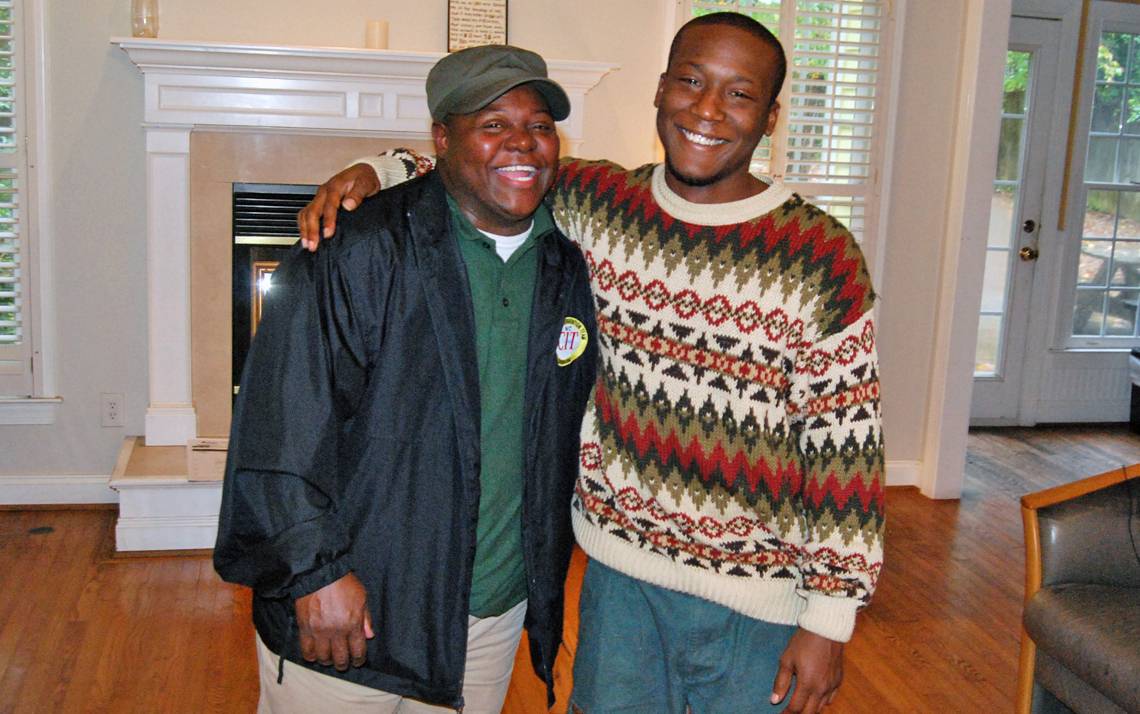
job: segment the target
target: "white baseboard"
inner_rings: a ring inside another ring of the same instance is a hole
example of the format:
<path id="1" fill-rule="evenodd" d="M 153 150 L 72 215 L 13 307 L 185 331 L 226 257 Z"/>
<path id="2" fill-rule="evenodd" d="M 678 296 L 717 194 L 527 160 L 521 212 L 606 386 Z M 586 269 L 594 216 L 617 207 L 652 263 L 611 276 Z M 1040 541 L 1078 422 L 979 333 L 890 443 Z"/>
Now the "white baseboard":
<path id="1" fill-rule="evenodd" d="M 886 486 L 890 487 L 901 486 L 918 486 L 920 481 L 921 461 L 888 460 L 885 464 L 886 480 Z"/>
<path id="2" fill-rule="evenodd" d="M 66 505 L 118 503 L 118 493 L 109 487 L 110 475 L 10 475 L 0 477 L 0 505 Z"/>

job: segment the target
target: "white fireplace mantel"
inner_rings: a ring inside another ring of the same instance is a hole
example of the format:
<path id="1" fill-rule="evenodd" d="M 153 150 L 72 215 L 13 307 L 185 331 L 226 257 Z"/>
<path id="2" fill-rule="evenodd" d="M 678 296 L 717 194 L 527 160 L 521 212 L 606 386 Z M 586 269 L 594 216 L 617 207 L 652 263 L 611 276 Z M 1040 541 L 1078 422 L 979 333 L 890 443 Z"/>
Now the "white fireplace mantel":
<path id="1" fill-rule="evenodd" d="M 406 51 L 252 45 L 126 38 L 116 38 L 111 41 L 125 51 L 145 76 L 145 122 L 156 125 L 268 129 L 418 138 L 428 138 L 430 121 L 423 89 L 428 71 L 443 54 Z M 571 152 L 583 141 L 585 94 L 617 66 L 609 63 L 554 60 L 548 62 L 550 75 L 564 87 L 572 103 L 571 116 L 559 126 Z"/>
<path id="2" fill-rule="evenodd" d="M 424 140 L 430 138 L 430 121 L 424 89 L 427 72 L 443 54 L 384 50 L 274 46 L 127 38 L 112 39 L 142 72 L 145 85 L 144 128 L 146 135 L 149 402 L 145 425 L 146 445 L 184 445 L 198 433 L 191 391 L 190 305 L 190 177 L 189 166 L 190 134 L 192 130 L 255 131 L 357 135 Z M 549 60 L 549 74 L 565 88 L 573 107 L 569 118 L 558 125 L 567 151 L 576 152 L 584 140 L 585 94 L 618 65 L 596 62 Z"/>

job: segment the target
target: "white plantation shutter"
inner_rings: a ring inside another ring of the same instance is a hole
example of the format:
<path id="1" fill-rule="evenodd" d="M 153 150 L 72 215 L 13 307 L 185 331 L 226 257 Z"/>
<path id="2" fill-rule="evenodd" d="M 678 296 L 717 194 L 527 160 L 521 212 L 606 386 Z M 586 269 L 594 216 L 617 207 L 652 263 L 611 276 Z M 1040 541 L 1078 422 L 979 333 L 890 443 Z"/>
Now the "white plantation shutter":
<path id="1" fill-rule="evenodd" d="M 722 11 L 739 11 L 761 22 L 780 38 L 787 54 L 788 72 L 781 98 L 781 115 L 773 136 L 758 147 L 752 164 L 754 172 L 781 177 L 790 187 L 845 223 L 858 239 L 874 234 L 875 177 L 880 158 L 883 86 L 885 82 L 886 0 L 842 0 L 831 2 L 810 2 L 803 0 L 691 0 L 692 16 Z"/>
<path id="2" fill-rule="evenodd" d="M 21 21 L 19 0 L 0 0 L 0 395 L 26 396 L 31 393 L 31 347 L 28 309 L 27 256 L 28 248 L 22 223 L 22 188 L 26 172 L 26 159 L 24 141 Z"/>
<path id="3" fill-rule="evenodd" d="M 17 344 L 23 339 L 21 314 L 22 300 L 21 269 L 21 255 L 16 218 L 16 193 L 12 187 L 15 181 L 15 172 L 0 168 L 0 212 L 0 344 Z"/>

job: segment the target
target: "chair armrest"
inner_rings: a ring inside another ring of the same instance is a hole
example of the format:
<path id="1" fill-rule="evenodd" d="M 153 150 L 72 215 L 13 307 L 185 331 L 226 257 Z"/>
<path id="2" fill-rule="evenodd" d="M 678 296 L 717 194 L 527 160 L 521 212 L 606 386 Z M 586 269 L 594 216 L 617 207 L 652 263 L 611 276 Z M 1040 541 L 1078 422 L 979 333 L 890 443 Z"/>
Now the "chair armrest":
<path id="1" fill-rule="evenodd" d="M 1036 520 L 1034 542 L 1030 542 L 1030 524 L 1026 522 L 1027 550 L 1027 574 L 1032 568 L 1029 558 L 1035 556 L 1041 566 L 1034 588 L 1027 579 L 1027 600 L 1039 587 L 1060 583 L 1083 583 L 1140 587 L 1140 488 L 1140 467 L 1130 467 L 1101 475 L 1059 488 L 1028 495 L 1022 499 L 1023 515 L 1031 515 Z"/>

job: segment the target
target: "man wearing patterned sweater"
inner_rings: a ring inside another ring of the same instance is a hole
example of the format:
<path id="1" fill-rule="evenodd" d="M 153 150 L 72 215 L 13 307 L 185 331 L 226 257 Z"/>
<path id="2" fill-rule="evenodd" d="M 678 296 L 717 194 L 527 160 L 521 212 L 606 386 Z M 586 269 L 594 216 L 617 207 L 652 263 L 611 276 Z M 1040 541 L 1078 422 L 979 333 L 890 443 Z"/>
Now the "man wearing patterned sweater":
<path id="1" fill-rule="evenodd" d="M 598 385 L 583 424 L 579 478 L 571 507 L 576 539 L 591 559 L 583 586 L 573 703 L 582 712 L 754 712 L 782 702 L 796 680 L 786 711 L 816 712 L 832 700 L 842 677 L 842 644 L 851 637 L 857 611 L 868 604 L 882 566 L 883 454 L 870 280 L 856 242 L 842 225 L 777 182 L 764 183 L 747 172 L 755 146 L 775 125 L 785 64 L 782 48 L 766 29 L 743 15 L 720 13 L 692 20 L 676 34 L 654 103 L 666 162 L 629 171 L 605 162 L 565 160 L 547 200 L 558 224 L 587 256 L 601 339 Z M 318 221 L 346 200 L 349 206 L 397 178 L 423 161 L 396 152 L 335 176 L 300 217 L 304 238 L 315 250 Z"/>

